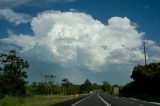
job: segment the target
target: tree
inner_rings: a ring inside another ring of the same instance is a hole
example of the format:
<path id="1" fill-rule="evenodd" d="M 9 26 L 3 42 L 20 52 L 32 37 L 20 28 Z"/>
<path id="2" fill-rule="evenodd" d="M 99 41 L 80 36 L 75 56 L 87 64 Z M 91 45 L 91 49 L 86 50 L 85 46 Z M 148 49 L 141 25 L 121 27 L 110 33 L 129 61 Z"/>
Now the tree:
<path id="1" fill-rule="evenodd" d="M 62 85 L 68 86 L 69 82 L 70 81 L 66 78 L 65 78 L 63 79 L 62 80 Z"/>
<path id="2" fill-rule="evenodd" d="M 139 95 L 139 94 L 143 95 L 147 95 L 151 96 L 160 95 L 160 90 L 159 92 L 160 86 L 159 88 L 160 80 L 160 63 L 150 63 L 150 64 L 142 66 L 142 65 L 135 66 L 133 69 L 133 71 L 131 77 L 134 81 L 133 81 L 129 83 L 125 86 L 123 87 L 122 92 L 130 95 Z"/>
<path id="3" fill-rule="evenodd" d="M 68 79 L 67 78 L 63 78 L 65 79 L 62 79 L 63 93 L 65 96 L 67 93 L 67 88 L 68 88 L 70 83 Z"/>
<path id="4" fill-rule="evenodd" d="M 1 90 L 0 88 L 0 93 L 6 95 L 10 95 L 14 96 L 25 95 L 26 93 L 26 82 L 25 80 L 27 77 L 26 71 L 22 70 L 24 69 L 29 67 L 29 66 L 28 62 L 24 60 L 17 56 L 16 55 L 16 51 L 14 50 L 12 50 L 7 54 L 4 53 L 0 55 L 0 65 L 1 69 L 0 80 Z"/>
<path id="5" fill-rule="evenodd" d="M 102 88 L 102 89 L 105 93 L 107 90 L 108 93 L 112 93 L 112 87 L 107 81 L 103 81 Z"/>
<path id="6" fill-rule="evenodd" d="M 89 79 L 86 79 L 84 83 L 80 86 L 80 93 L 88 93 L 93 90 L 92 85 L 92 84 Z"/>
<path id="7" fill-rule="evenodd" d="M 96 83 L 93 83 L 92 86 L 93 89 L 96 90 L 101 88 L 101 86 Z"/>

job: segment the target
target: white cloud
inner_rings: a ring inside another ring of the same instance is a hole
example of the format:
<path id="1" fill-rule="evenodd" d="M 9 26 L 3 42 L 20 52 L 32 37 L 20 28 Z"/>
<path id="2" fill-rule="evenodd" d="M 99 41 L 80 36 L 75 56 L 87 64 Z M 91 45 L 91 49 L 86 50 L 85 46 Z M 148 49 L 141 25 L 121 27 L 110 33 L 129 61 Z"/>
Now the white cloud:
<path id="1" fill-rule="evenodd" d="M 156 45 L 154 45 L 149 49 L 152 49 L 153 52 L 160 53 L 160 47 Z"/>
<path id="2" fill-rule="evenodd" d="M 158 46 L 157 46 L 156 42 L 155 42 L 151 40 L 145 40 L 146 49 L 147 48 L 149 48 L 152 52 L 157 53 L 159 53 L 160 51 L 160 47 Z"/>
<path id="3" fill-rule="evenodd" d="M 155 42 L 151 40 L 144 40 L 144 41 L 146 45 L 147 46 L 151 46 L 155 45 Z"/>
<path id="4" fill-rule="evenodd" d="M 11 35 L 8 40 L 8 38 L 4 38 L 2 41 L 2 42 L 6 42 L 12 44 L 14 44 L 18 46 L 23 48 L 23 51 L 27 51 L 31 49 L 33 49 L 33 48 L 35 44 L 35 43 L 31 37 L 26 35 L 21 35 L 21 34 L 19 36 Z"/>
<path id="5" fill-rule="evenodd" d="M 151 61 L 155 63 L 155 62 L 159 63 L 160 61 L 160 57 L 158 56 L 152 56 L 151 59 Z"/>
<path id="6" fill-rule="evenodd" d="M 77 10 L 72 8 L 68 10 L 72 12 L 77 12 Z"/>
<path id="7" fill-rule="evenodd" d="M 84 13 L 72 12 L 48 11 L 46 11 L 33 18 L 31 23 L 32 29 L 34 33 L 34 36 L 21 35 L 13 36 L 6 38 L 0 40 L 6 43 L 11 43 L 19 46 L 23 48 L 24 54 L 29 54 L 33 56 L 32 58 L 38 58 L 41 60 L 49 62 L 55 62 L 66 67 L 84 67 L 94 71 L 94 72 L 101 71 L 101 67 L 110 67 L 109 64 L 124 64 L 120 67 L 125 67 L 124 63 L 125 64 L 137 64 L 137 62 L 143 62 L 144 57 L 142 48 L 143 42 L 143 38 L 142 40 L 143 33 L 137 32 L 136 27 L 132 23 L 127 17 L 121 18 L 123 17 L 113 17 L 108 20 L 108 24 L 104 24 L 97 20 L 93 18 L 89 15 Z"/>
<path id="8" fill-rule="evenodd" d="M 19 24 L 26 23 L 27 23 L 31 21 L 31 16 L 27 14 L 23 13 L 18 13 L 12 10 L 13 9 L 6 8 L 4 9 L 0 9 L 0 16 L 2 20 L 2 18 L 8 21 L 17 25 Z"/>

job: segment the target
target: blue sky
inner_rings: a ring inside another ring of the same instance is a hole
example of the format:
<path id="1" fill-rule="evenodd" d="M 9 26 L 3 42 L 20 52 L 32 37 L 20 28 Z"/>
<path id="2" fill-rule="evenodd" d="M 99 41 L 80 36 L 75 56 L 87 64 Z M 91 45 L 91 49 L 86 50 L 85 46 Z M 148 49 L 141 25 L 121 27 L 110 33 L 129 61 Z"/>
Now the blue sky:
<path id="1" fill-rule="evenodd" d="M 29 61 L 30 67 L 28 70 L 28 79 L 30 82 L 35 81 L 42 81 L 44 74 L 55 74 L 57 77 L 55 82 L 60 82 L 62 78 L 66 77 L 74 83 L 81 83 L 87 78 L 94 82 L 100 83 L 105 80 L 106 80 L 113 84 L 117 83 L 120 84 L 124 84 L 132 80 L 129 77 L 131 74 L 133 67 L 138 64 L 144 64 L 143 49 L 143 42 L 145 41 L 147 45 L 147 59 L 148 63 L 153 62 L 160 62 L 160 37 L 160 26 L 159 22 L 160 16 L 160 0 L 44 0 L 46 1 L 40 0 L 0 0 L 0 6 L 0 52 L 4 52 L 11 49 L 16 49 L 21 56 Z"/>

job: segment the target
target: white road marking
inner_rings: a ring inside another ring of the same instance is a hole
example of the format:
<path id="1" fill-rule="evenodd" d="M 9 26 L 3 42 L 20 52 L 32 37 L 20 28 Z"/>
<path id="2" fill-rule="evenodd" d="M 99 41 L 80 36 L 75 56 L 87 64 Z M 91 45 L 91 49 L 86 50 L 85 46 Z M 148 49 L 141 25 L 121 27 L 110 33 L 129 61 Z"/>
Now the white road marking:
<path id="1" fill-rule="evenodd" d="M 160 105 L 160 103 L 154 102 L 150 102 L 150 103 L 158 105 Z"/>
<path id="2" fill-rule="evenodd" d="M 98 92 L 97 96 L 103 101 L 106 106 L 112 106 L 100 96 Z"/>
<path id="3" fill-rule="evenodd" d="M 80 100 L 72 105 L 70 106 L 75 106 L 79 103 L 88 98 L 93 95 L 89 95 L 91 96 L 88 96 Z"/>
<path id="4" fill-rule="evenodd" d="M 122 97 L 121 98 L 131 99 L 129 100 L 139 101 L 145 103 L 149 103 L 153 104 L 160 105 L 160 103 L 154 102 L 149 102 L 142 100 L 134 98 L 130 98 Z"/>

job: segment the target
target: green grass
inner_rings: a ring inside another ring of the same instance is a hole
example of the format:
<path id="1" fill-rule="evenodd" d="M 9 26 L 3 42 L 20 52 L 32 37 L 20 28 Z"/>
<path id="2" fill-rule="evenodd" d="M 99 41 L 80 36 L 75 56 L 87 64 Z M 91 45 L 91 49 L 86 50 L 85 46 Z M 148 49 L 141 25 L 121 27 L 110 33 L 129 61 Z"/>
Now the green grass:
<path id="1" fill-rule="evenodd" d="M 0 106 L 48 106 L 58 103 L 69 100 L 76 98 L 78 96 L 71 95 L 73 96 L 40 96 L 36 95 L 38 96 L 26 97 L 11 97 L 7 96 L 1 99 L 0 100 Z"/>

